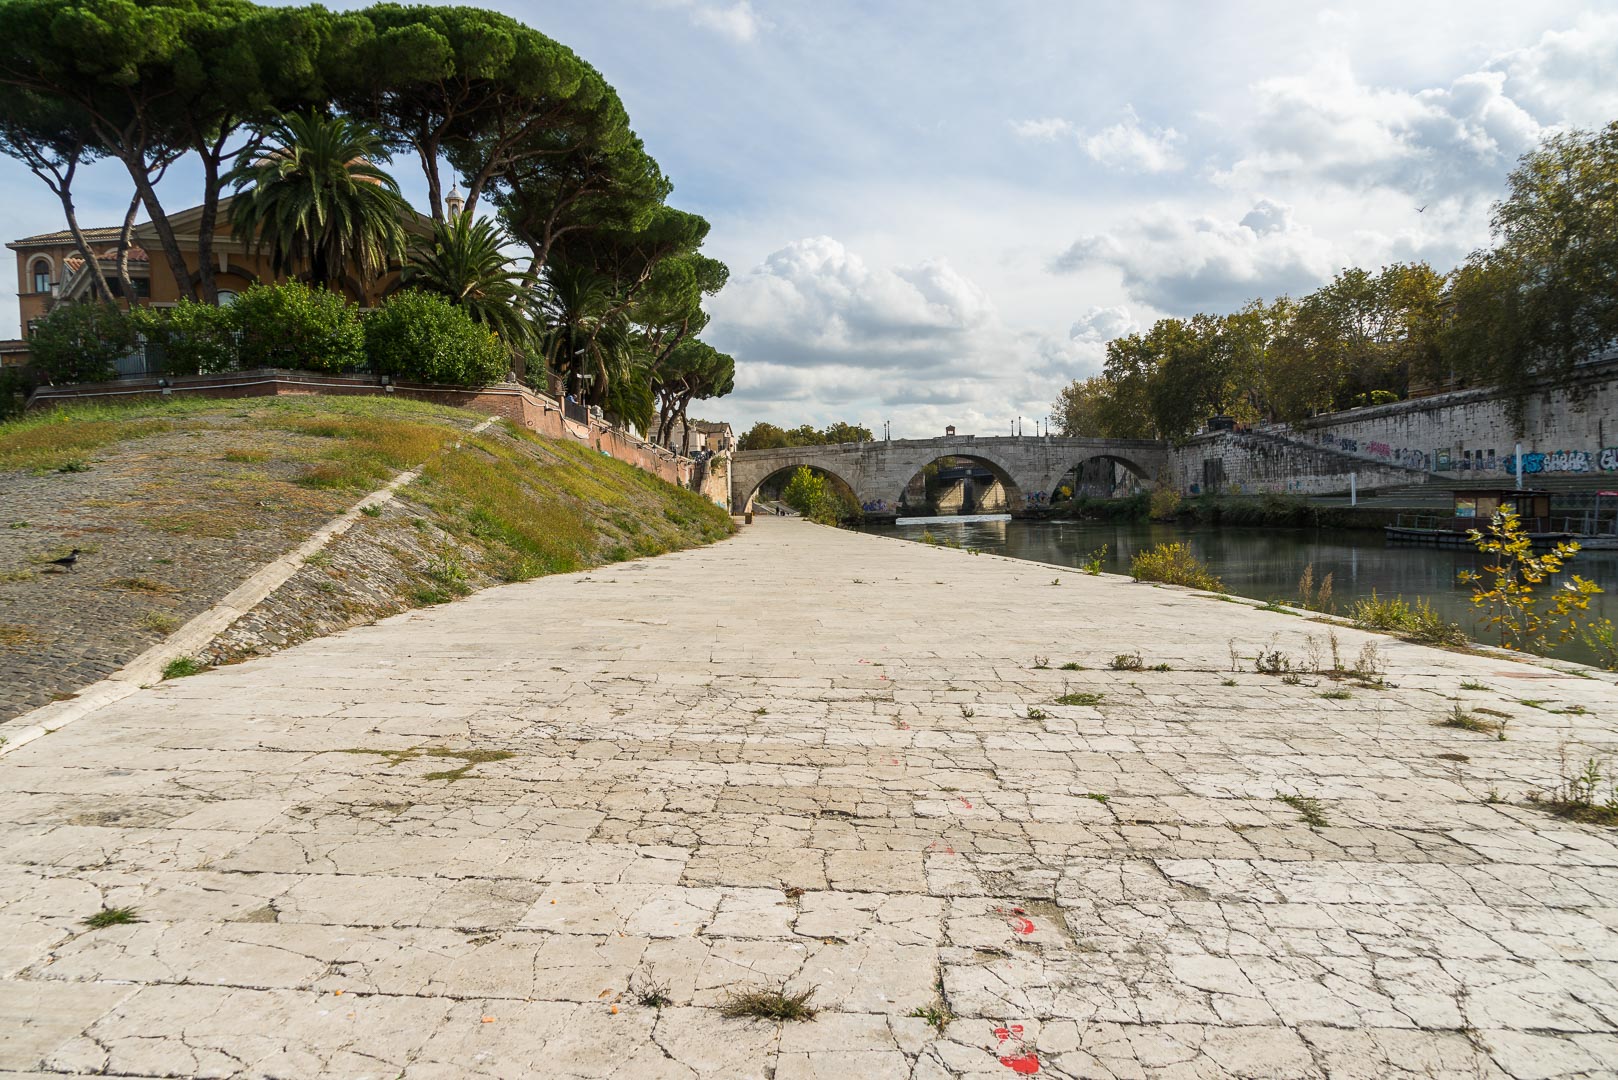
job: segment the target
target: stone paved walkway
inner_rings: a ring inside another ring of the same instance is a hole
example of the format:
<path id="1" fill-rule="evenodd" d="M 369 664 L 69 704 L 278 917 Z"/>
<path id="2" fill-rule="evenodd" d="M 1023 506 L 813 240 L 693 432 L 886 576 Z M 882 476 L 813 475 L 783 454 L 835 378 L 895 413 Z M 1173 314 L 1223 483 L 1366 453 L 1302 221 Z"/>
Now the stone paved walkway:
<path id="1" fill-rule="evenodd" d="M 1618 835 L 1520 805 L 1523 792 L 1555 782 L 1561 763 L 1618 752 L 1618 697 L 1611 683 L 1337 631 L 1346 659 L 1379 640 L 1388 689 L 1231 671 L 1230 651 L 1278 650 L 1298 662 L 1324 648 L 1320 625 L 1170 590 L 779 520 L 707 549 L 508 587 L 143 692 L 0 759 L 0 1071 L 160 1076 L 819 1078 L 1598 1076 L 1618 1071 Z M 729 994 L 781 982 L 816 992 L 817 1020 L 783 1024 L 721 1017 Z M 1510 715 L 1506 740 L 1433 725 L 1455 698 Z M 80 921 L 104 907 L 129 907 L 141 921 L 91 930 Z M 1316 798 L 1328 824 L 1311 829 L 1278 793 Z M 1133 651 L 1171 671 L 1106 671 L 1113 655 Z M 1055 705 L 1063 692 L 1103 694 L 1097 705 Z M 638 1000 L 655 983 L 671 1001 L 659 1010 Z M 953 1012 L 941 1034 L 916 1012 Z"/>

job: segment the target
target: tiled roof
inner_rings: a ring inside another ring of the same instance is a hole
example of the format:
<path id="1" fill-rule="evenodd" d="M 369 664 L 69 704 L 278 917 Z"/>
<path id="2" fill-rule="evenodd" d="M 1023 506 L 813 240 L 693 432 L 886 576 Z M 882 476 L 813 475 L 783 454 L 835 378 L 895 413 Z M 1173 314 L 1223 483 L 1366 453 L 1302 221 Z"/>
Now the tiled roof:
<path id="1" fill-rule="evenodd" d="M 41 234 L 12 241 L 7 245 L 12 247 L 72 243 L 74 238 L 68 229 L 54 232 Z M 95 227 L 81 230 L 87 242 L 108 241 L 117 241 L 121 231 L 120 227 Z"/>

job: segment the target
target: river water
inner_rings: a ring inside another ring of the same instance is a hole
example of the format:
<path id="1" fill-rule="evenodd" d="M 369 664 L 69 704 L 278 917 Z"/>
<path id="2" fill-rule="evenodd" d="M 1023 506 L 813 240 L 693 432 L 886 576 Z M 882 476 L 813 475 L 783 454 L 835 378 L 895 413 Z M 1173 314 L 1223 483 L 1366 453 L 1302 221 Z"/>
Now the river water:
<path id="1" fill-rule="evenodd" d="M 1485 559 L 1474 551 L 1386 545 L 1380 530 L 1337 530 L 1045 521 L 956 521 L 943 516 L 912 525 L 871 525 L 866 530 L 918 541 L 924 532 L 991 553 L 1063 566 L 1078 566 L 1091 551 L 1107 546 L 1103 571 L 1128 575 L 1132 554 L 1163 542 L 1184 542 L 1220 576 L 1230 594 L 1264 600 L 1295 600 L 1303 569 L 1312 563 L 1317 584 L 1330 572 L 1337 611 L 1344 611 L 1374 590 L 1381 597 L 1425 598 L 1437 611 L 1466 628 L 1472 637 L 1486 641 L 1470 599 L 1471 587 L 1456 583 L 1461 570 L 1480 570 Z M 1618 619 L 1618 551 L 1580 551 L 1568 568 L 1608 590 L 1591 603 L 1590 616 Z M 1577 640 L 1551 648 L 1551 655 L 1588 662 L 1595 658 L 1588 646 Z"/>

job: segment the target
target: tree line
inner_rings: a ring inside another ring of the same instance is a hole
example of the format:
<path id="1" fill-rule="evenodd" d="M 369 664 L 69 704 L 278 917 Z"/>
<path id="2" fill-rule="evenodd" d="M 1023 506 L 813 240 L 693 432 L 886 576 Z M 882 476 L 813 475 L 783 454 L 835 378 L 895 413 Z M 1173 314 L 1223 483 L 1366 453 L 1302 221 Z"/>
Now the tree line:
<path id="1" fill-rule="evenodd" d="M 743 450 L 775 449 L 806 446 L 827 445 L 841 443 L 872 441 L 874 437 L 872 430 L 861 425 L 837 422 L 819 430 L 807 424 L 792 429 L 785 429 L 767 422 L 758 421 L 738 439 L 737 448 Z"/>
<path id="2" fill-rule="evenodd" d="M 231 195 L 231 229 L 271 249 L 274 269 L 320 288 L 401 266 L 410 285 L 446 298 L 496 336 L 529 376 L 665 438 L 690 401 L 730 392 L 734 361 L 697 339 L 708 320 L 700 305 L 727 281 L 725 264 L 700 253 L 709 223 L 667 203 L 673 187 L 635 133 L 618 95 L 596 70 L 569 49 L 506 15 L 469 7 L 417 7 L 385 3 L 342 13 L 316 6 L 263 8 L 246 0 L 9 0 L 0 7 L 0 151 L 22 162 L 54 192 L 101 302 L 134 295 L 127 267 L 136 219 L 144 211 L 160 243 L 150 258 L 165 261 L 187 302 L 217 304 L 216 255 L 223 201 Z M 85 238 L 74 199 L 81 170 L 98 161 L 120 165 L 131 183 L 109 279 Z M 400 223 L 406 214 L 397 184 L 379 162 L 413 159 L 424 177 L 432 237 L 414 240 Z M 199 210 L 183 244 L 158 183 L 182 159 L 200 164 L 201 188 L 186 197 Z M 462 183 L 464 206 L 452 213 L 449 192 Z"/>
<path id="3" fill-rule="evenodd" d="M 1611 349 L 1618 338 L 1618 132 L 1618 121 L 1597 132 L 1573 131 L 1553 135 L 1519 161 L 1491 215 L 1491 244 L 1446 274 L 1424 262 L 1398 263 L 1374 271 L 1346 268 L 1324 286 L 1300 298 L 1254 299 L 1237 312 L 1158 320 L 1149 330 L 1109 341 L 1101 374 L 1065 386 L 1054 406 L 1063 434 L 1179 440 L 1196 433 L 1210 416 L 1223 415 L 1244 423 L 1299 420 L 1318 413 L 1405 399 L 1414 390 L 1475 386 L 1498 386 L 1507 393 L 1519 424 L 1529 385 L 1542 378 L 1567 381 L 1579 366 Z"/>

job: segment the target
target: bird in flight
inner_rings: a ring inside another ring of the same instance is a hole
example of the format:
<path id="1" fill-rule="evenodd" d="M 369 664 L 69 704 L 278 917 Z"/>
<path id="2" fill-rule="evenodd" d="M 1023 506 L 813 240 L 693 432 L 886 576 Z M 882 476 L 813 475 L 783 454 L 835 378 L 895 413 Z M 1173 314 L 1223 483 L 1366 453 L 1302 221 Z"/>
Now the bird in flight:
<path id="1" fill-rule="evenodd" d="M 1427 207 L 1428 206 L 1425 204 L 1416 208 L 1416 213 L 1424 213 Z"/>

